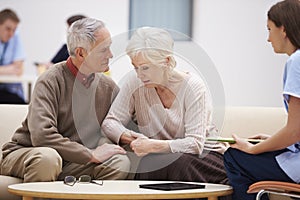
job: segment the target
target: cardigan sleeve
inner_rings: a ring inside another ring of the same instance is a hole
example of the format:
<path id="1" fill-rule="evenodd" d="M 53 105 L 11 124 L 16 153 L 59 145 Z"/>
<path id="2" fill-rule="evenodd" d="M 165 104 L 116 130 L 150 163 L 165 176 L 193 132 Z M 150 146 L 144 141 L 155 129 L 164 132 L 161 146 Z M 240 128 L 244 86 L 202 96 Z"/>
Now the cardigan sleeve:
<path id="1" fill-rule="evenodd" d="M 184 96 L 184 105 L 183 124 L 185 132 L 184 134 L 184 138 L 174 139 L 169 142 L 171 150 L 174 153 L 179 152 L 184 153 L 201 154 L 203 150 L 207 131 L 211 122 L 211 113 L 212 111 L 210 94 L 206 86 L 202 80 L 194 75 L 187 81 Z"/>
<path id="2" fill-rule="evenodd" d="M 108 114 L 102 124 L 102 129 L 106 136 L 115 143 L 119 143 L 120 138 L 122 134 L 126 131 L 130 132 L 130 130 L 125 127 L 132 122 L 131 121 L 134 117 L 135 108 L 134 107 L 134 96 L 133 94 L 139 86 L 138 80 L 136 78 L 134 73 L 130 73 L 126 79 L 122 85 L 121 83 L 120 91 L 117 96 L 112 105 Z"/>

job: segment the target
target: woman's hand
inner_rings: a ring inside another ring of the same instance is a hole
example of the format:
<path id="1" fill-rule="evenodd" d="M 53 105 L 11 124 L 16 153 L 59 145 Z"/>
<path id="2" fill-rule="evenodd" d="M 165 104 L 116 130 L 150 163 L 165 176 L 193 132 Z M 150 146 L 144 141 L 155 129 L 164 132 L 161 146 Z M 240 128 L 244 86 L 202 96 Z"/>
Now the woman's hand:
<path id="1" fill-rule="evenodd" d="M 246 140 L 241 138 L 234 134 L 232 135 L 233 139 L 234 137 L 235 143 L 229 145 L 233 148 L 234 148 L 238 149 L 247 153 L 250 153 L 251 155 L 251 150 L 254 145 L 250 143 Z"/>
<path id="2" fill-rule="evenodd" d="M 131 142 L 130 146 L 137 156 L 144 156 L 150 153 L 170 153 L 171 151 L 168 141 L 169 140 L 164 140 L 150 139 L 145 136 L 141 134 L 135 135 L 138 136 L 135 140 Z"/>
<path id="3" fill-rule="evenodd" d="M 151 143 L 152 143 L 150 139 L 144 136 L 145 137 L 138 137 L 133 141 L 131 142 L 130 146 L 131 148 L 137 156 L 144 156 L 151 152 L 151 147 L 152 147 Z"/>

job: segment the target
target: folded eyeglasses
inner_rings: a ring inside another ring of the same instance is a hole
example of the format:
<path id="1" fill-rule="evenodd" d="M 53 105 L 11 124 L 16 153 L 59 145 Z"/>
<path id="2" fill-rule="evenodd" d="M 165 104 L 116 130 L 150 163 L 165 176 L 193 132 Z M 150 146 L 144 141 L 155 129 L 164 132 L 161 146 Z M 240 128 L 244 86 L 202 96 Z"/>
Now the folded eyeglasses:
<path id="1" fill-rule="evenodd" d="M 96 184 L 102 186 L 103 184 L 103 180 L 100 180 L 96 182 L 97 181 L 92 180 L 91 176 L 87 175 L 81 175 L 78 179 L 77 181 L 76 177 L 72 176 L 66 176 L 64 179 L 64 184 L 71 186 L 72 186 L 76 183 L 91 183 Z"/>

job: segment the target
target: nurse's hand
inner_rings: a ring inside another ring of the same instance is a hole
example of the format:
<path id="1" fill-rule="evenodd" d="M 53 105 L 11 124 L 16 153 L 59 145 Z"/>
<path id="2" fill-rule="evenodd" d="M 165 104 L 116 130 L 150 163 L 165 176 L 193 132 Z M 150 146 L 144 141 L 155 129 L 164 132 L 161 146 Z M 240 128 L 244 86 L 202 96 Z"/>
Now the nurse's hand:
<path id="1" fill-rule="evenodd" d="M 235 143 L 229 145 L 233 148 L 235 148 L 247 153 L 251 153 L 251 149 L 254 145 L 249 142 L 245 139 L 243 139 L 234 134 L 232 135 L 233 139 L 234 137 Z"/>

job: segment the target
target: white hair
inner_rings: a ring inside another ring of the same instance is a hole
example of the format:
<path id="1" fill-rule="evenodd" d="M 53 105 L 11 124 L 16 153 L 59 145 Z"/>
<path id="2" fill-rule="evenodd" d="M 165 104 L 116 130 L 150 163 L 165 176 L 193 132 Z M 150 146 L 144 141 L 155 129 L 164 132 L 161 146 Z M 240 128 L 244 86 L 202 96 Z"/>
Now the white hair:
<path id="1" fill-rule="evenodd" d="M 127 54 L 131 59 L 135 58 L 138 54 L 152 63 L 158 63 L 163 61 L 167 58 L 169 58 L 169 63 L 171 68 L 174 68 L 176 66 L 176 62 L 173 56 L 174 41 L 169 33 L 165 30 L 160 28 L 150 27 L 141 27 L 136 30 L 132 36 L 127 46 L 126 50 Z"/>
<path id="2" fill-rule="evenodd" d="M 96 19 L 90 18 L 86 18 L 75 21 L 68 30 L 67 37 L 67 45 L 70 56 L 74 56 L 76 48 L 81 47 L 89 51 L 91 47 L 95 44 L 96 40 L 95 35 L 99 30 L 105 27 L 105 24 L 101 21 Z"/>

